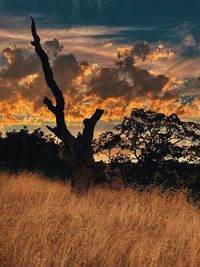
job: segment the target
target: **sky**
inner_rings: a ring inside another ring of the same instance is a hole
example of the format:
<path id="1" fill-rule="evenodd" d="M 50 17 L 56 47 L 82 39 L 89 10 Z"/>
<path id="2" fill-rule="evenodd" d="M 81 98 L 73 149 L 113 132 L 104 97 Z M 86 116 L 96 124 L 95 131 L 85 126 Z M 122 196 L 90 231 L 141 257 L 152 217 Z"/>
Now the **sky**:
<path id="1" fill-rule="evenodd" d="M 30 129 L 39 128 L 45 129 L 45 124 L 54 125 L 54 118 L 42 103 L 44 96 L 52 97 L 51 93 L 45 83 L 40 62 L 31 45 L 30 16 L 34 17 L 42 43 L 49 56 L 55 78 L 65 97 L 66 105 L 66 117 L 67 125 L 74 134 L 81 130 L 83 117 L 90 117 L 97 108 L 103 108 L 105 113 L 97 127 L 97 133 L 108 130 L 121 121 L 124 116 L 130 114 L 131 108 L 145 108 L 168 114 L 176 113 L 184 120 L 200 121 L 200 0 L 170 0 L 166 1 L 156 0 L 142 0 L 138 1 L 132 0 L 42 0 L 0 0 L 0 131 L 19 129 L 24 125 L 28 125 Z"/>

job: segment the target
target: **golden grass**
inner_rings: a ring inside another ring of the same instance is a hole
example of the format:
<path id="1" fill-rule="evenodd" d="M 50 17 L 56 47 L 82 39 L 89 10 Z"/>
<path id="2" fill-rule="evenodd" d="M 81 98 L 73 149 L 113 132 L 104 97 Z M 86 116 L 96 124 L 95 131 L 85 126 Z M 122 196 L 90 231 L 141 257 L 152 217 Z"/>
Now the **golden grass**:
<path id="1" fill-rule="evenodd" d="M 156 190 L 141 193 L 131 189 L 123 189 L 119 191 L 103 188 L 97 188 L 84 197 L 79 198 L 71 193 L 69 185 L 42 180 L 38 175 L 22 173 L 16 177 L 4 174 L 0 174 L 0 267 L 66 267 L 75 266 L 100 267 L 149 266 L 169 267 L 178 266 L 182 267 L 187 266 L 200 266 L 200 213 L 192 205 L 187 203 L 183 193 L 169 194 L 163 194 Z"/>

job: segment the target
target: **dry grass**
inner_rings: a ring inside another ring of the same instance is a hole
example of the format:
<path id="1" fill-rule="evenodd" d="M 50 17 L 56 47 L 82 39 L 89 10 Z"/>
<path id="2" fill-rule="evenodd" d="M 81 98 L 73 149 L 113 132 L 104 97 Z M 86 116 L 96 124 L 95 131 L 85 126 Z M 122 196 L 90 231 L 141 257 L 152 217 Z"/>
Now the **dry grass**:
<path id="1" fill-rule="evenodd" d="M 89 266 L 94 267 L 153 266 L 166 267 L 179 266 L 200 266 L 200 213 L 186 201 L 183 193 L 177 193 L 176 195 L 162 194 L 157 190 L 140 193 L 131 189 L 116 191 L 103 188 L 97 188 L 86 196 L 79 198 L 71 194 L 69 185 L 64 185 L 43 180 L 32 174 L 22 174 L 17 177 L 3 174 L 0 177 L 0 267 L 7 267 L 52 267 Z"/>

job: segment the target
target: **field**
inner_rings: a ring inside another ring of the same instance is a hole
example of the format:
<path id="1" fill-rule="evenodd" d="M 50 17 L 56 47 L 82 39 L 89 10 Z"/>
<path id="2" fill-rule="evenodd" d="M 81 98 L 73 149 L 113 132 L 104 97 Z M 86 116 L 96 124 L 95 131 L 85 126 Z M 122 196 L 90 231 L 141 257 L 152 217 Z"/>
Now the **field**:
<path id="1" fill-rule="evenodd" d="M 91 191 L 87 196 L 79 197 L 72 194 L 69 185 L 53 182 L 49 182 L 36 174 L 21 173 L 17 176 L 5 174 L 0 174 L 0 267 L 66 267 L 77 266 L 97 267 L 150 266 L 169 267 L 200 266 L 200 212 L 191 204 L 187 203 L 184 192 L 172 194 L 168 193 L 161 193 L 157 188 L 147 192 L 141 192 L 131 189 L 125 189 L 117 190 L 99 187 Z"/>

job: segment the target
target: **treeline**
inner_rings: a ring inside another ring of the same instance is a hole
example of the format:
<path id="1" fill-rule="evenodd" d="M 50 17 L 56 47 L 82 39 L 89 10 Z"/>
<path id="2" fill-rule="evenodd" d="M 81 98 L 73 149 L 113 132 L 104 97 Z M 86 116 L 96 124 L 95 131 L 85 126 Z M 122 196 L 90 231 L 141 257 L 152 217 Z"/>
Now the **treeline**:
<path id="1" fill-rule="evenodd" d="M 0 140 L 0 169 L 4 171 L 16 172 L 25 171 L 41 172 L 50 178 L 58 177 L 62 179 L 67 179 L 69 175 L 69 169 L 62 159 L 60 152 L 62 148 L 62 144 L 57 144 L 55 138 L 51 135 L 45 135 L 43 131 L 40 128 L 30 132 L 27 126 L 25 126 L 19 131 L 14 130 L 1 135 Z"/>
<path id="2" fill-rule="evenodd" d="M 155 185 L 164 185 L 172 187 L 186 187 L 194 189 L 200 189 L 200 124 L 193 122 L 184 122 L 175 114 L 168 116 L 164 114 L 142 109 L 133 109 L 130 116 L 124 118 L 122 122 L 114 127 L 113 131 L 102 133 L 99 138 L 94 141 L 93 146 L 93 152 L 105 161 L 97 164 L 96 172 L 98 173 L 96 182 L 105 181 L 110 182 L 114 179 L 121 179 L 124 184 Z M 52 135 L 45 135 L 43 131 L 39 129 L 30 132 L 26 126 L 18 132 L 14 130 L 6 133 L 0 137 L 0 166 L 1 170 L 7 170 L 15 172 L 23 170 L 37 171 L 42 172 L 50 178 L 57 177 L 65 180 L 71 178 L 71 172 L 68 161 L 63 152 L 64 147 L 62 143 L 58 143 Z"/>

